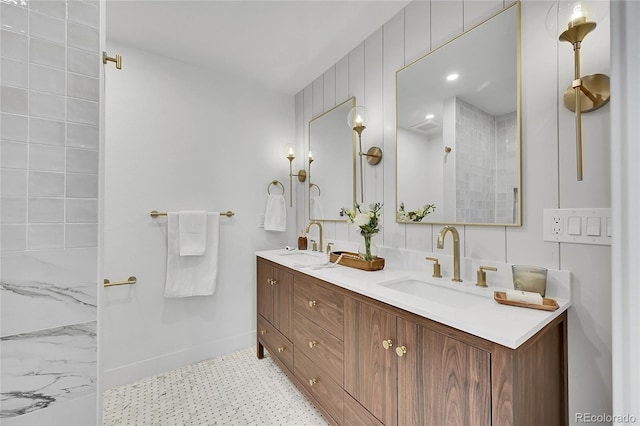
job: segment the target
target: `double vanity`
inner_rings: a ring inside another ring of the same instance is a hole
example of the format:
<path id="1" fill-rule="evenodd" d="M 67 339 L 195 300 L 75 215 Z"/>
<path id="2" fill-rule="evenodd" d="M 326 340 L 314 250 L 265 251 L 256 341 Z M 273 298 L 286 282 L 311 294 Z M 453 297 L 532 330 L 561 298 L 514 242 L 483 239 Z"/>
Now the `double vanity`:
<path id="1" fill-rule="evenodd" d="M 307 251 L 272 250 L 257 252 L 257 356 L 262 359 L 265 348 L 291 380 L 333 424 L 405 425 L 559 425 L 568 423 L 567 400 L 567 311 L 569 299 L 556 298 L 560 307 L 552 312 L 501 305 L 493 299 L 493 290 L 505 290 L 494 286 L 479 288 L 471 280 L 453 284 L 451 277 L 433 278 L 427 268 L 402 264 L 411 255 L 387 252 L 387 266 L 383 270 L 371 272 L 326 263 L 326 254 Z M 468 277 L 468 265 L 463 261 L 463 278 Z"/>

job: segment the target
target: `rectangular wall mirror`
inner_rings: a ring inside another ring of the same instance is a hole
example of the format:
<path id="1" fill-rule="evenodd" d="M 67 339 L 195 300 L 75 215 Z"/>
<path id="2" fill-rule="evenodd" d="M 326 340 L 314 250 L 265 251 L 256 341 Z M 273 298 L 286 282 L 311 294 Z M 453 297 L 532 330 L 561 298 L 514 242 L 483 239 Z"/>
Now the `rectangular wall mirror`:
<path id="1" fill-rule="evenodd" d="M 355 174 L 356 170 L 355 155 L 355 133 L 347 124 L 347 118 L 349 111 L 356 105 L 353 97 L 309 121 L 309 143 L 313 161 L 309 164 L 309 211 L 311 220 L 326 220 L 342 221 L 347 220 L 339 215 L 341 208 L 352 208 L 355 201 Z"/>
<path id="2" fill-rule="evenodd" d="M 520 8 L 519 2 L 400 70 L 396 74 L 397 95 L 396 126 L 397 172 L 397 190 L 396 211 L 403 204 L 405 211 L 414 211 L 428 204 L 435 204 L 435 211 L 420 221 L 398 218 L 402 223 L 443 223 L 521 226 L 521 118 L 520 95 Z"/>

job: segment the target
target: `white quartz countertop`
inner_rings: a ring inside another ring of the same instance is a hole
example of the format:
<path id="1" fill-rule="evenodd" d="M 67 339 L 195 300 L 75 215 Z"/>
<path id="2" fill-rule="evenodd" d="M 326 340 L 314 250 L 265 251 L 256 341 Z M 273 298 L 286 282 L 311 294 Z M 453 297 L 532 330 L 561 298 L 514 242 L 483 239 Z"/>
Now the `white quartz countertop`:
<path id="1" fill-rule="evenodd" d="M 513 349 L 517 348 L 554 319 L 570 307 L 570 301 L 554 297 L 560 308 L 551 312 L 541 310 L 503 305 L 498 303 L 493 299 L 494 291 L 504 291 L 508 288 L 493 287 L 483 288 L 475 286 L 475 280 L 466 280 L 460 284 L 451 282 L 450 277 L 432 278 L 431 274 L 419 269 L 395 268 L 388 268 L 378 271 L 364 271 L 340 265 L 326 264 L 326 255 L 307 252 L 280 250 L 256 251 L 257 256 L 365 296 Z M 392 288 L 394 283 L 413 280 L 427 281 L 431 290 L 428 296 Z M 313 256 L 318 256 L 318 261 L 314 263 Z"/>

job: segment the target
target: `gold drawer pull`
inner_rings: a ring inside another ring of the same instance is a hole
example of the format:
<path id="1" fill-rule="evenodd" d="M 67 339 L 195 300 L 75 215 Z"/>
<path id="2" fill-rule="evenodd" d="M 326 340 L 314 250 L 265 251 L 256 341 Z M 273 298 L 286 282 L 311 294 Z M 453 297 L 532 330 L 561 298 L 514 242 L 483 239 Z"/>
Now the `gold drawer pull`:
<path id="1" fill-rule="evenodd" d="M 393 346 L 393 341 L 391 339 L 387 339 L 382 341 L 382 345 L 385 350 L 387 350 L 391 347 Z"/>
<path id="2" fill-rule="evenodd" d="M 311 386 L 313 386 L 317 383 L 317 379 L 316 378 L 313 378 L 309 379 L 309 385 Z"/>
<path id="3" fill-rule="evenodd" d="M 396 348 L 396 352 L 397 356 L 401 357 L 405 355 L 407 353 L 407 349 L 406 346 L 403 345 Z"/>
<path id="4" fill-rule="evenodd" d="M 309 343 L 309 347 L 312 348 L 316 347 L 317 346 L 317 342 L 315 341 L 310 341 Z"/>
<path id="5" fill-rule="evenodd" d="M 277 349 L 279 353 L 283 352 L 286 348 L 284 346 L 282 347 L 278 347 Z"/>
<path id="6" fill-rule="evenodd" d="M 267 279 L 267 283 L 271 285 L 272 286 L 273 286 L 278 283 L 277 282 L 275 279 L 269 278 Z"/>
<path id="7" fill-rule="evenodd" d="M 267 334 L 268 331 L 265 329 L 261 330 L 261 335 L 263 335 Z"/>
<path id="8" fill-rule="evenodd" d="M 318 304 L 317 303 L 315 300 L 309 300 L 308 305 L 309 303 L 309 307 L 313 308 L 314 307 Z"/>

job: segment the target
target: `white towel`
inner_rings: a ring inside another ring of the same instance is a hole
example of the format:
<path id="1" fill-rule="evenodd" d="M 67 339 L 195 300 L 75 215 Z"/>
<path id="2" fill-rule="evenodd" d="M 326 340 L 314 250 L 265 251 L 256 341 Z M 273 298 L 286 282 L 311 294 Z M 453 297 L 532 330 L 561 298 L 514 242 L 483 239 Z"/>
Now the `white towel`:
<path id="1" fill-rule="evenodd" d="M 195 256 L 204 255 L 206 250 L 207 230 L 207 213 L 204 211 L 182 211 L 178 213 L 179 221 L 179 252 L 180 256 Z"/>
<path id="2" fill-rule="evenodd" d="M 180 256 L 179 247 L 179 214 L 168 212 L 167 231 L 168 238 L 167 251 L 167 267 L 164 297 L 183 297 L 212 295 L 215 291 L 217 280 L 219 236 L 219 212 L 207 213 L 207 250 L 203 256 Z"/>
<path id="3" fill-rule="evenodd" d="M 325 219 L 323 208 L 320 196 L 312 196 L 310 199 L 310 218 L 315 219 Z"/>
<path id="4" fill-rule="evenodd" d="M 270 231 L 286 231 L 286 203 L 283 195 L 278 195 L 274 194 L 268 196 L 264 222 L 264 229 Z"/>

